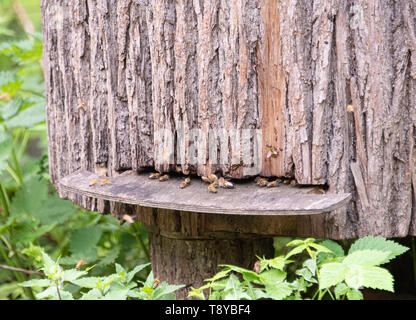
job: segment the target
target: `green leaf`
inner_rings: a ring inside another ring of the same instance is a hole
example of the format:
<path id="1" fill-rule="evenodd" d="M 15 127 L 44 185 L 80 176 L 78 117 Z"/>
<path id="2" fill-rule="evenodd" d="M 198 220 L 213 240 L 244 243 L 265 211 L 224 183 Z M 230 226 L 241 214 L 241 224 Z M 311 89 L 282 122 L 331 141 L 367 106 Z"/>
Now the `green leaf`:
<path id="1" fill-rule="evenodd" d="M 88 258 L 92 256 L 96 251 L 95 246 L 99 241 L 101 237 L 102 233 L 102 228 L 99 226 L 89 226 L 87 227 L 83 227 L 76 230 L 72 233 L 70 240 L 70 251 L 79 258 L 89 260 Z"/>
<path id="2" fill-rule="evenodd" d="M 114 263 L 118 256 L 119 256 L 121 247 L 118 245 L 117 245 L 105 254 L 105 255 L 101 260 L 98 265 L 101 266 L 107 266 Z"/>
<path id="3" fill-rule="evenodd" d="M 342 257 L 345 255 L 344 250 L 337 242 L 330 240 L 325 240 L 320 243 L 320 244 L 325 247 L 332 251 L 332 255 L 333 254 L 337 257 Z"/>
<path id="4" fill-rule="evenodd" d="M 82 278 L 71 280 L 70 282 L 80 287 L 84 288 L 88 288 L 92 289 L 94 288 L 98 288 L 99 284 L 101 280 L 99 277 L 84 277 L 86 278 Z"/>
<path id="5" fill-rule="evenodd" d="M 375 266 L 379 265 L 388 259 L 390 252 L 386 252 L 374 250 L 362 250 L 358 251 L 355 251 L 351 253 L 346 256 L 343 262 L 346 265 L 354 265 L 371 266 Z"/>
<path id="6" fill-rule="evenodd" d="M 158 300 L 163 299 L 167 296 L 171 294 L 180 289 L 185 287 L 185 285 L 170 285 L 165 282 L 163 282 L 158 285 L 158 286 L 153 292 L 153 299 Z"/>
<path id="7" fill-rule="evenodd" d="M 48 196 L 46 200 L 42 202 L 42 207 L 33 212 L 33 216 L 38 219 L 43 224 L 53 224 L 51 223 L 59 224 L 63 223 L 69 219 L 75 212 L 75 207 L 71 201 L 61 199 L 56 193 L 52 196 Z"/>
<path id="8" fill-rule="evenodd" d="M 356 251 L 367 250 L 374 250 L 386 252 L 389 252 L 389 255 L 386 260 L 379 264 L 383 264 L 388 262 L 397 256 L 402 254 L 410 249 L 397 243 L 391 240 L 388 240 L 382 237 L 365 236 L 367 237 L 359 239 L 353 243 L 349 250 L 349 254 L 350 254 Z"/>
<path id="9" fill-rule="evenodd" d="M 51 286 L 52 282 L 48 279 L 34 279 L 32 280 L 26 281 L 18 284 L 21 286 L 24 287 L 47 287 Z"/>
<path id="10" fill-rule="evenodd" d="M 338 283 L 335 288 L 334 291 L 337 300 L 338 300 L 343 296 L 347 294 L 351 290 L 346 284 L 342 282 L 343 283 Z"/>
<path id="11" fill-rule="evenodd" d="M 293 286 L 290 284 L 286 282 L 282 282 L 277 285 L 267 285 L 265 286 L 266 296 L 269 298 L 276 300 L 282 300 L 290 296 L 293 291 Z"/>
<path id="12" fill-rule="evenodd" d="M 292 256 L 295 255 L 302 253 L 307 247 L 307 245 L 305 244 L 301 244 L 303 245 L 300 245 L 291 250 L 285 257 L 285 259 L 287 259 Z"/>
<path id="13" fill-rule="evenodd" d="M 87 274 L 88 273 L 84 271 L 80 271 L 75 269 L 68 269 L 70 270 L 65 270 L 63 273 L 63 280 L 66 281 L 70 282 L 79 278 Z"/>
<path id="14" fill-rule="evenodd" d="M 361 291 L 354 289 L 355 290 L 350 290 L 347 292 L 347 296 L 348 300 L 363 300 L 364 298 L 362 293 L 361 292 Z"/>
<path id="15" fill-rule="evenodd" d="M 8 128 L 30 128 L 36 125 L 45 121 L 46 119 L 46 108 L 44 102 L 39 102 L 25 109 L 20 112 L 14 117 L 4 122 Z"/>
<path id="16" fill-rule="evenodd" d="M 59 272 L 61 271 L 61 270 L 60 266 L 49 257 L 49 255 L 43 252 L 42 253 L 43 261 L 44 265 L 42 269 L 44 271 L 45 275 L 49 277 L 55 275 Z"/>
<path id="17" fill-rule="evenodd" d="M 300 276 L 306 281 L 312 283 L 317 283 L 317 281 L 314 277 L 314 274 L 307 268 L 304 268 L 296 270 L 296 274 Z"/>
<path id="18" fill-rule="evenodd" d="M 322 266 L 320 270 L 319 277 L 319 284 L 321 289 L 325 289 L 334 286 L 343 281 L 344 281 L 345 275 L 347 268 L 344 264 L 335 262 L 336 263 L 327 263 Z"/>
<path id="19" fill-rule="evenodd" d="M 273 284 L 277 284 L 284 281 L 286 278 L 286 272 L 276 269 L 271 269 L 269 270 L 264 271 L 260 274 L 260 278 L 264 283 Z"/>
<path id="20" fill-rule="evenodd" d="M 14 216 L 18 216 L 22 214 L 27 214 L 31 215 L 37 212 L 42 208 L 43 201 L 47 199 L 48 195 L 48 186 L 46 180 L 40 180 L 37 178 L 32 178 L 25 183 L 22 188 L 17 191 L 12 199 L 11 204 L 11 211 Z"/>
<path id="21" fill-rule="evenodd" d="M 150 263 L 146 263 L 148 264 L 144 264 L 137 266 L 131 271 L 127 273 L 126 282 L 128 283 L 132 280 L 135 275 L 150 265 Z"/>
<path id="22" fill-rule="evenodd" d="M 350 288 L 355 289 L 359 289 L 360 287 L 364 287 L 389 291 L 394 293 L 393 286 L 394 281 L 392 276 L 386 269 L 378 267 L 372 266 L 368 266 L 365 265 L 361 266 L 351 266 L 345 274 L 345 281 Z"/>

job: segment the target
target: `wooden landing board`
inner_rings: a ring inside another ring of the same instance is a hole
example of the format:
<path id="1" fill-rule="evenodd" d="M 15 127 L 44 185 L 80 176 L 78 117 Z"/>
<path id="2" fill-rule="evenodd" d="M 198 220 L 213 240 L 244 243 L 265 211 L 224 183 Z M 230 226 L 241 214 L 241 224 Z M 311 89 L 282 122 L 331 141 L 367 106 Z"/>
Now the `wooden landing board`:
<path id="1" fill-rule="evenodd" d="M 98 179 L 98 175 L 87 171 L 79 171 L 60 180 L 62 190 L 100 199 L 149 207 L 194 212 L 235 215 L 253 215 L 258 216 L 277 215 L 281 216 L 318 214 L 332 211 L 345 205 L 351 199 L 351 194 L 307 194 L 314 188 L 288 185 L 282 185 L 275 188 L 260 188 L 252 182 L 245 182 L 235 183 L 235 189 L 219 189 L 217 194 L 208 193 L 207 184 L 196 177 L 191 180 L 191 185 L 184 189 L 179 189 L 179 184 L 183 180 L 179 177 L 172 177 L 167 181 L 163 182 L 148 179 L 148 174 L 138 174 L 134 172 L 126 172 L 116 178 L 109 178 L 110 182 L 103 186 L 99 182 L 90 187 L 91 180 Z"/>

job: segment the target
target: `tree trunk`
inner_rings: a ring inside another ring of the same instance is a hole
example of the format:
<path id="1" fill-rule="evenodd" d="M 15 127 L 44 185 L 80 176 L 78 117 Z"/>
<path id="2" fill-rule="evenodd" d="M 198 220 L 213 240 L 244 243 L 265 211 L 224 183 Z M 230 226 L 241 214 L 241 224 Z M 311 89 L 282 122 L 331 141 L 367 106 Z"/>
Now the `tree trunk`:
<path id="1" fill-rule="evenodd" d="M 42 0 L 45 78 L 48 101 L 48 130 L 51 179 L 57 185 L 61 178 L 81 168 L 94 171 L 103 166 L 113 175 L 125 170 L 153 167 L 162 172 L 179 169 L 186 174 L 206 175 L 212 172 L 237 179 L 253 175 L 294 177 L 299 184 L 327 185 L 330 193 L 351 192 L 355 198 L 348 207 L 331 214 L 321 226 L 321 236 L 333 238 L 351 238 L 370 234 L 391 237 L 415 235 L 416 137 L 416 1 L 316 0 L 216 0 L 208 1 L 108 0 L 92 1 Z M 212 158 L 209 146 L 193 139 L 194 128 L 205 134 L 246 130 L 246 136 L 215 138 Z M 60 193 L 89 209 L 112 212 L 121 206 Z M 260 171 L 253 171 L 253 162 L 243 160 L 239 147 L 249 151 L 250 160 L 260 154 Z M 173 139 L 159 133 L 174 132 Z M 171 145 L 172 153 L 164 154 Z"/>

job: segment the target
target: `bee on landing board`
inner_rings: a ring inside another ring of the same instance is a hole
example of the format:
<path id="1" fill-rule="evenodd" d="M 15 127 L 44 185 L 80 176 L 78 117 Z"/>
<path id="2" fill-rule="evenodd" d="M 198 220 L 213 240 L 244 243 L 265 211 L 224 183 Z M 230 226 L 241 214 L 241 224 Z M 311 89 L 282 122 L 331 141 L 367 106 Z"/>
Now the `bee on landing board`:
<path id="1" fill-rule="evenodd" d="M 181 182 L 179 187 L 182 189 L 183 189 L 190 185 L 191 184 L 191 180 L 190 177 L 185 178 L 182 182 Z"/>
<path id="2" fill-rule="evenodd" d="M 161 182 L 169 180 L 169 175 L 165 174 L 166 175 L 160 176 L 159 181 L 161 181 Z"/>
<path id="3" fill-rule="evenodd" d="M 259 177 L 259 178 L 256 183 L 256 185 L 258 185 L 260 187 L 266 187 L 269 182 L 269 181 L 263 178 Z"/>
<path id="4" fill-rule="evenodd" d="M 217 190 L 215 185 L 214 184 L 210 184 L 208 187 L 208 192 L 211 193 L 217 193 Z"/>
<path id="5" fill-rule="evenodd" d="M 149 179 L 159 179 L 160 175 L 160 173 L 152 173 L 149 175 Z"/>

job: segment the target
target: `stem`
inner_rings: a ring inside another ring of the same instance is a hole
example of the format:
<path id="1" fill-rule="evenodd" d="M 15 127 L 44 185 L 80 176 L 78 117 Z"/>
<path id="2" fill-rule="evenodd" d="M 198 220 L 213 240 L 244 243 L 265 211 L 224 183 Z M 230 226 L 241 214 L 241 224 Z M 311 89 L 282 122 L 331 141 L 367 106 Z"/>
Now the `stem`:
<path id="1" fill-rule="evenodd" d="M 3 185 L 0 180 L 0 203 L 4 211 L 6 217 L 8 217 L 10 215 L 9 208 L 10 202 L 6 191 Z"/>
<path id="2" fill-rule="evenodd" d="M 56 284 L 57 292 L 59 300 L 62 300 L 60 293 L 59 286 L 59 284 Z"/>
<path id="3" fill-rule="evenodd" d="M 22 184 L 23 180 L 21 169 L 17 158 L 16 153 L 13 146 L 11 153 L 15 168 L 14 168 L 19 180 L 18 182 L 20 186 Z"/>
<path id="4" fill-rule="evenodd" d="M 31 275 L 38 275 L 43 276 L 43 274 L 39 272 L 25 269 L 18 268 L 6 265 L 4 265 L 0 264 L 0 269 L 3 269 L 13 271 L 19 272 Z"/>
<path id="5" fill-rule="evenodd" d="M 150 260 L 150 255 L 148 250 L 144 243 L 142 238 L 141 237 L 140 232 L 139 232 L 134 224 L 132 224 L 133 232 L 136 237 L 137 238 L 142 249 L 148 260 L 149 262 Z"/>
<path id="6" fill-rule="evenodd" d="M 27 130 L 24 131 L 23 139 L 22 139 L 18 153 L 18 157 L 21 158 L 23 154 L 26 149 L 27 144 L 30 136 L 30 132 Z"/>

